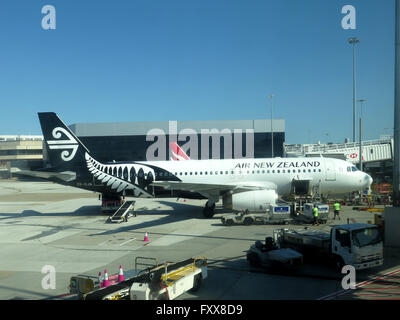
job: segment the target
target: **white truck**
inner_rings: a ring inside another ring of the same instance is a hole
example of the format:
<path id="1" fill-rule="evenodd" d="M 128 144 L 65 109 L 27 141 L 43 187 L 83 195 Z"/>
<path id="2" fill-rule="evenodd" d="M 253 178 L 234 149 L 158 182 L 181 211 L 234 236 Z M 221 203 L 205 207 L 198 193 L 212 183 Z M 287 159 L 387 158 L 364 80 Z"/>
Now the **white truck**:
<path id="1" fill-rule="evenodd" d="M 338 270 L 341 271 L 344 265 L 352 265 L 356 270 L 360 270 L 379 266 L 383 265 L 383 241 L 377 225 L 367 224 L 354 223 L 354 224 L 335 225 L 331 227 L 330 232 L 317 230 L 312 230 L 307 228 L 295 230 L 293 229 L 280 229 L 274 231 L 274 240 L 280 248 L 290 248 L 302 253 L 305 259 L 309 258 L 328 259 L 333 262 Z"/>

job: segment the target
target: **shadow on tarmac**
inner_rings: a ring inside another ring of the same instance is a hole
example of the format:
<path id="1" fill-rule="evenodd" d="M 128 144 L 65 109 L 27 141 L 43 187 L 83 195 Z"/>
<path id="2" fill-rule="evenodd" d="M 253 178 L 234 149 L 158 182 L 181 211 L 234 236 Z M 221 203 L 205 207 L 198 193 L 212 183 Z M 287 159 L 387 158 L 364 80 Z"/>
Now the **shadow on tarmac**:
<path id="1" fill-rule="evenodd" d="M 75 217 L 79 216 L 84 217 L 88 217 L 101 216 L 100 211 L 100 206 L 83 206 L 78 209 L 74 211 L 70 212 L 43 213 L 33 210 L 25 210 L 20 213 L 0 213 L 0 221 L 8 219 L 15 219 L 31 217 Z"/>

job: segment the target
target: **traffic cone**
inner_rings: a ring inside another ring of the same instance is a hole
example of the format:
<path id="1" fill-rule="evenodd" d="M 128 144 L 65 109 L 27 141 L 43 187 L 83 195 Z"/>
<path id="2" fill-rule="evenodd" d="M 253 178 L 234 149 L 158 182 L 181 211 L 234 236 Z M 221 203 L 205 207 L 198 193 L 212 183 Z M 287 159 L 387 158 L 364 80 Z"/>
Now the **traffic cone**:
<path id="1" fill-rule="evenodd" d="M 146 231 L 144 239 L 144 242 L 149 242 L 148 235 L 147 231 Z"/>
<path id="2" fill-rule="evenodd" d="M 98 277 L 100 284 L 100 288 L 103 288 L 104 287 L 103 280 L 101 276 L 101 272 L 99 272 Z"/>
<path id="3" fill-rule="evenodd" d="M 104 279 L 103 283 L 103 287 L 106 287 L 110 285 L 110 282 L 109 281 L 107 269 L 105 269 Z"/>
<path id="4" fill-rule="evenodd" d="M 120 282 L 124 281 L 124 276 L 122 266 L 120 265 L 119 273 L 118 276 L 118 280 L 116 281 Z"/>

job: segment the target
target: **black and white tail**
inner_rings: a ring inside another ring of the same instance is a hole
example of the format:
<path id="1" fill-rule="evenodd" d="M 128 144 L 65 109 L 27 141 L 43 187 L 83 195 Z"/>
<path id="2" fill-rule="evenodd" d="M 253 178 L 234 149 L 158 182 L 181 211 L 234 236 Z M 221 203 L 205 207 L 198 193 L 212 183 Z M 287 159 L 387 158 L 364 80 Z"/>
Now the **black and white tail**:
<path id="1" fill-rule="evenodd" d="M 61 168 L 65 168 L 85 164 L 86 162 L 85 157 L 85 153 L 89 153 L 89 151 L 70 129 L 54 112 L 44 112 L 38 114 L 45 142 L 45 145 L 49 161 L 52 167 Z"/>

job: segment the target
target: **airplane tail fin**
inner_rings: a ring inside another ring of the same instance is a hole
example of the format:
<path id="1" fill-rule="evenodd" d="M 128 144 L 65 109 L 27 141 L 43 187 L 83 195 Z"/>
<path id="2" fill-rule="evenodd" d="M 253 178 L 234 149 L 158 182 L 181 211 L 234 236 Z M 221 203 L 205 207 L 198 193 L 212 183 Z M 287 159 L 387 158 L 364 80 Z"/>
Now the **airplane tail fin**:
<path id="1" fill-rule="evenodd" d="M 66 167 L 75 166 L 86 162 L 85 157 L 85 152 L 89 153 L 89 151 L 70 129 L 54 112 L 39 112 L 38 114 L 45 142 L 45 146 L 48 160 L 52 167 Z"/>
<path id="2" fill-rule="evenodd" d="M 172 155 L 171 160 L 177 160 L 175 161 L 184 160 L 190 160 L 190 159 L 184 151 L 180 148 L 178 144 L 174 142 L 170 142 L 170 147 Z"/>

